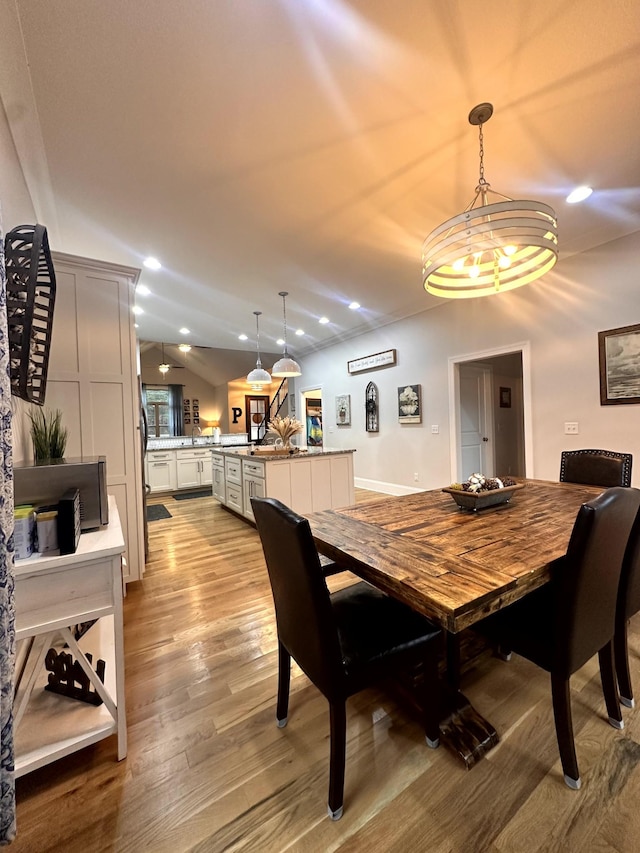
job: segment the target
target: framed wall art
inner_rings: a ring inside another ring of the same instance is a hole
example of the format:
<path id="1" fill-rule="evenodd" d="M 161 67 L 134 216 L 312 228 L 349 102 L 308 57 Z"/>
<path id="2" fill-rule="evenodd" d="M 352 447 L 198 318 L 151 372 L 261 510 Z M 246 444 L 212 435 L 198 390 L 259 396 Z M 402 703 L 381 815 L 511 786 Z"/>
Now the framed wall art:
<path id="1" fill-rule="evenodd" d="M 598 332 L 601 405 L 622 404 L 640 404 L 640 324 Z"/>
<path id="2" fill-rule="evenodd" d="M 421 385 L 406 385 L 398 388 L 398 419 L 400 423 L 421 423 L 422 418 L 421 409 Z"/>
<path id="3" fill-rule="evenodd" d="M 336 425 L 351 425 L 350 395 L 338 395 L 336 398 Z"/>

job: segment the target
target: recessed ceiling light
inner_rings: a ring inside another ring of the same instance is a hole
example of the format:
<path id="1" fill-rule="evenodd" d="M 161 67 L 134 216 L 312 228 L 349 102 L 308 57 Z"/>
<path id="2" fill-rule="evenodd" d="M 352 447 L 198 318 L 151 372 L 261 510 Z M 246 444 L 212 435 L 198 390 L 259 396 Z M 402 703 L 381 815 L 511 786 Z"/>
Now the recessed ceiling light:
<path id="1" fill-rule="evenodd" d="M 180 327 L 179 333 L 185 335 L 190 334 L 190 330 L 188 328 L 184 327 L 182 327 L 181 329 Z"/>
<path id="2" fill-rule="evenodd" d="M 239 340 L 244 341 L 248 340 L 248 336 L 244 333 L 239 335 Z"/>
<path id="3" fill-rule="evenodd" d="M 161 263 L 154 257 L 147 257 L 143 262 L 144 266 L 148 268 L 153 270 L 157 270 L 161 269 Z"/>
<path id="4" fill-rule="evenodd" d="M 593 191 L 591 187 L 585 186 L 579 186 L 572 191 L 566 198 L 566 202 L 571 204 L 580 202 L 584 200 L 590 196 Z"/>
<path id="5" fill-rule="evenodd" d="M 139 328 L 139 324 L 137 323 L 135 323 L 134 326 L 134 328 Z"/>
<path id="6" fill-rule="evenodd" d="M 298 336 L 302 336 L 305 334 L 304 330 L 300 329 L 297 329 L 295 333 Z"/>
<path id="7" fill-rule="evenodd" d="M 321 324 L 325 324 L 329 323 L 329 318 L 328 318 L 325 316 L 322 317 L 317 321 Z"/>
<path id="8" fill-rule="evenodd" d="M 138 284 L 135 291 L 137 295 L 141 295 L 146 296 L 150 295 L 151 292 L 147 286 L 143 284 Z"/>
<path id="9" fill-rule="evenodd" d="M 137 315 L 144 313 L 144 310 L 140 307 L 136 305 L 134 305 L 132 309 L 132 312 Z"/>
<path id="10" fill-rule="evenodd" d="M 280 338 L 276 340 L 276 344 L 279 346 L 284 346 L 285 342 L 282 338 Z"/>
<path id="11" fill-rule="evenodd" d="M 352 310 L 356 310 L 360 308 L 361 307 L 359 303 L 354 301 L 355 302 L 351 302 L 348 307 Z"/>

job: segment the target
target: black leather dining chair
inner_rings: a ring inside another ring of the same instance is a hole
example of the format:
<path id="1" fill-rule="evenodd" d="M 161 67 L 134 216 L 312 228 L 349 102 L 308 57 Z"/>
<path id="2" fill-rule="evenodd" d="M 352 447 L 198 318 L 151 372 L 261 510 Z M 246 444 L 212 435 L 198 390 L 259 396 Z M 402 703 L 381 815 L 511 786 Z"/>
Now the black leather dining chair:
<path id="1" fill-rule="evenodd" d="M 346 750 L 346 699 L 369 686 L 382 675 L 395 671 L 404 662 L 416 662 L 425 667 L 420 696 L 427 742 L 434 749 L 439 743 L 438 657 L 441 645 L 441 631 L 426 618 L 366 583 L 360 582 L 330 594 L 320 564 L 309 522 L 275 499 L 252 497 L 251 502 L 266 561 L 275 607 L 278 638 L 279 669 L 276 719 L 279 727 L 287 725 L 291 658 L 295 660 L 306 675 L 328 700 L 330 709 L 330 772 L 328 800 L 328 814 L 334 821 L 342 817 Z"/>
<path id="2" fill-rule="evenodd" d="M 577 790 L 581 785 L 575 748 L 570 701 L 570 677 L 597 653 L 599 657 L 600 673 L 609 721 L 616 728 L 623 727 L 614 669 L 613 642 L 619 583 L 626 546 L 640 506 L 640 490 L 614 486 L 581 506 L 578 512 L 566 554 L 553 568 L 551 581 L 480 623 L 478 628 L 499 643 L 502 650 L 513 650 L 550 673 L 556 733 L 566 785 Z"/>
<path id="3" fill-rule="evenodd" d="M 628 654 L 628 620 L 640 610 L 640 512 L 632 529 L 625 553 L 619 588 L 614 644 L 615 664 L 621 703 L 630 708 L 634 708 L 634 701 Z"/>
<path id="4" fill-rule="evenodd" d="M 632 454 L 596 449 L 578 449 L 578 450 L 561 451 L 560 481 L 573 483 L 599 486 L 606 488 L 617 486 L 631 486 Z"/>

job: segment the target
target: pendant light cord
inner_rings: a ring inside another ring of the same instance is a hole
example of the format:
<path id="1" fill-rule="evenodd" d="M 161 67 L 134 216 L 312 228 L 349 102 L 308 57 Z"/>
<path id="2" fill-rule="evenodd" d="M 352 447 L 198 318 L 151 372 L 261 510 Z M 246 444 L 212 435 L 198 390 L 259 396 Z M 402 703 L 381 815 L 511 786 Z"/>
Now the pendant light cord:
<path id="1" fill-rule="evenodd" d="M 283 299 L 283 305 L 284 333 L 283 337 L 284 341 L 284 355 L 288 357 L 287 338 L 287 332 L 286 309 L 286 297 L 288 294 L 288 292 L 279 292 L 279 294 Z"/>

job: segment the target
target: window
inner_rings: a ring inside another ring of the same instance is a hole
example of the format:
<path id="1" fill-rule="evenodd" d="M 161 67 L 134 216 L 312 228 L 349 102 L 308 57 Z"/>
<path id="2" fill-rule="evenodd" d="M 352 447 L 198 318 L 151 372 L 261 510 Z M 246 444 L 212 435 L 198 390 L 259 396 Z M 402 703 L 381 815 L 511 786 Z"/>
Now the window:
<path id="1" fill-rule="evenodd" d="M 146 386 L 146 406 L 149 434 L 150 437 L 168 436 L 172 434 L 170 423 L 171 391 L 166 387 L 152 387 Z"/>

